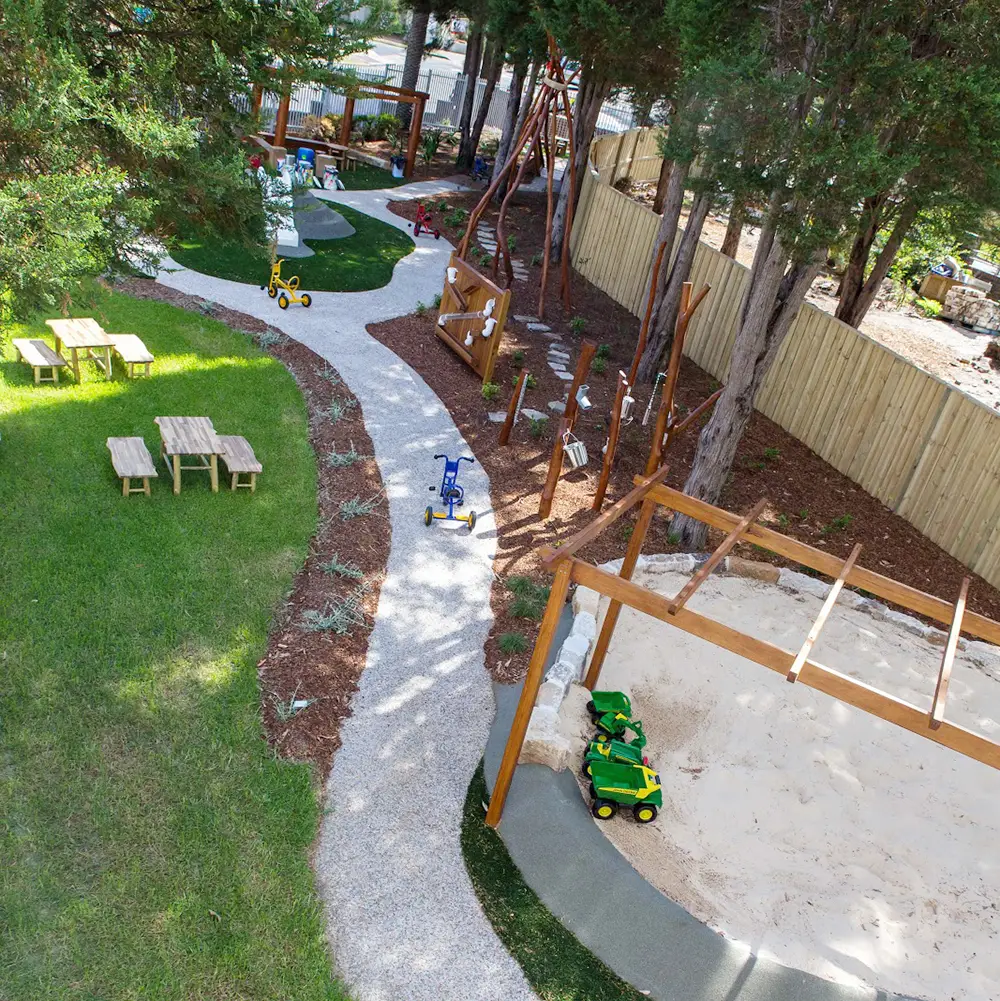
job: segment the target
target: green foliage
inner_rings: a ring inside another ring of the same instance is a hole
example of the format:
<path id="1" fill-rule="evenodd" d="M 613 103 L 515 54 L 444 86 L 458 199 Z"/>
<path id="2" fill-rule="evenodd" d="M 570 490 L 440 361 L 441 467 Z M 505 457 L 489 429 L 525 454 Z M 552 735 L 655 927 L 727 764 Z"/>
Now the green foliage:
<path id="1" fill-rule="evenodd" d="M 392 113 L 384 113 L 376 116 L 364 115 L 354 115 L 352 122 L 352 137 L 357 139 L 364 143 L 369 142 L 390 140 L 397 136 L 399 129 L 399 120 Z"/>
<path id="2" fill-rule="evenodd" d="M 381 501 L 382 497 L 380 493 L 367 500 L 363 501 L 357 496 L 341 503 L 340 508 L 340 516 L 342 520 L 346 522 L 355 518 L 369 515 L 378 506 Z"/>
<path id="3" fill-rule="evenodd" d="M 584 317 L 576 316 L 570 320 L 570 328 L 573 334 L 578 335 L 582 335 L 586 327 L 587 322 Z"/>
<path id="4" fill-rule="evenodd" d="M 534 374 L 529 372 L 525 382 L 527 389 L 534 389 L 538 387 L 537 379 Z"/>
<path id="5" fill-rule="evenodd" d="M 594 374 L 599 375 L 605 374 L 607 370 L 607 363 L 605 359 L 598 356 L 592 363 L 591 368 Z"/>
<path id="6" fill-rule="evenodd" d="M 548 426 L 548 418 L 530 418 L 529 421 L 530 434 L 533 439 L 540 439 L 545 432 Z"/>
<path id="7" fill-rule="evenodd" d="M 821 529 L 821 534 L 826 535 L 841 531 L 846 530 L 854 520 L 853 515 L 849 514 L 844 514 L 834 519 L 828 524 Z"/>
<path id="8" fill-rule="evenodd" d="M 508 655 L 518 654 L 527 650 L 528 646 L 528 642 L 526 638 L 523 634 L 516 632 L 508 632 L 501 634 L 498 638 L 498 647 L 501 653 Z"/>
<path id="9" fill-rule="evenodd" d="M 326 459 L 327 465 L 333 468 L 344 468 L 349 467 L 370 458 L 357 452 L 352 442 L 349 450 L 342 453 L 332 451 L 328 454 Z"/>
<path id="10" fill-rule="evenodd" d="M 443 217 L 446 224 L 454 228 L 461 227 L 467 221 L 469 213 L 466 209 L 459 207 L 455 207 L 450 213 Z"/>
<path id="11" fill-rule="evenodd" d="M 538 251 L 533 254 L 530 260 L 530 264 L 533 266 L 540 266 L 543 262 L 544 257 L 543 252 Z"/>
<path id="12" fill-rule="evenodd" d="M 348 635 L 356 627 L 368 627 L 367 619 L 362 606 L 365 597 L 371 588 L 365 583 L 361 583 L 347 596 L 339 601 L 330 603 L 322 610 L 305 610 L 302 617 L 302 626 L 309 632 L 333 632 L 339 635 Z"/>
<path id="13" fill-rule="evenodd" d="M 777 522 L 780 528 L 784 529 L 788 527 L 789 521 L 787 514 L 781 513 L 778 517 Z"/>
<path id="14" fill-rule="evenodd" d="M 355 407 L 357 401 L 352 397 L 348 397 L 343 399 L 337 398 L 332 399 L 328 407 L 323 413 L 332 423 L 337 423 L 347 412 Z"/>
<path id="15" fill-rule="evenodd" d="M 441 304 L 442 298 L 441 294 L 439 293 L 434 296 L 432 301 L 432 305 L 434 309 L 439 309 Z"/>
<path id="16" fill-rule="evenodd" d="M 596 359 L 606 360 L 610 359 L 612 353 L 612 349 L 610 345 L 606 343 L 602 343 L 598 347 L 595 354 Z"/>
<path id="17" fill-rule="evenodd" d="M 888 272 L 890 278 L 908 287 L 916 288 L 930 269 L 941 262 L 947 256 L 958 257 L 962 251 L 962 244 L 967 237 L 963 220 L 944 210 L 938 210 L 919 217 L 902 243 Z"/>
<path id="18" fill-rule="evenodd" d="M 452 130 L 439 128 L 426 128 L 422 131 L 420 141 L 420 152 L 421 158 L 425 165 L 429 165 L 436 156 L 442 146 L 453 146 L 458 140 L 458 134 Z"/>
<path id="19" fill-rule="evenodd" d="M 927 318 L 935 318 L 942 312 L 943 304 L 936 300 L 921 297 L 915 300 L 914 306 L 922 312 Z"/>
<path id="20" fill-rule="evenodd" d="M 363 578 L 363 573 L 357 565 L 349 561 L 346 562 L 341 560 L 338 554 L 335 551 L 325 563 L 320 564 L 321 570 L 325 573 L 332 576 L 338 576 L 349 579 L 359 580 Z"/>
<path id="21" fill-rule="evenodd" d="M 416 315 L 421 317 L 425 315 L 427 311 L 427 306 L 423 302 L 419 302 L 416 304 L 415 311 Z"/>
<path id="22" fill-rule="evenodd" d="M 781 456 L 780 448 L 771 446 L 765 448 L 763 451 L 763 455 L 764 459 L 771 462 L 775 462 L 779 460 Z"/>
<path id="23" fill-rule="evenodd" d="M 548 599 L 550 590 L 548 586 L 540 585 L 527 576 L 516 575 L 507 579 L 506 586 L 509 592 L 514 595 L 514 599 L 508 607 L 508 612 L 515 617 L 539 621 L 543 615 L 545 604 Z"/>
<path id="24" fill-rule="evenodd" d="M 525 351 L 518 349 L 512 353 L 511 362 L 514 367 L 519 369 L 523 367 L 525 356 Z M 515 377 L 515 384 L 517 380 L 517 377 Z"/>
<path id="25" fill-rule="evenodd" d="M 491 382 L 486 382 L 482 385 L 481 394 L 484 400 L 491 401 L 498 395 L 500 388 L 498 384 Z"/>
<path id="26" fill-rule="evenodd" d="M 508 234 L 506 241 L 508 251 L 512 253 L 516 250 L 517 244 L 516 234 Z"/>

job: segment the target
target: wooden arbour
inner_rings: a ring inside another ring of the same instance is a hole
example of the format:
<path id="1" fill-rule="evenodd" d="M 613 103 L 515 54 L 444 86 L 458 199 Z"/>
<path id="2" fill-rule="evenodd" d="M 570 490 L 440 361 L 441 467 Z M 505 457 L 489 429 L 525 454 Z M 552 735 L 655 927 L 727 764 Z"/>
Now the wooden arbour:
<path id="1" fill-rule="evenodd" d="M 783 675 L 791 683 L 801 683 L 994 768 L 1000 769 L 1000 745 L 978 733 L 945 720 L 947 690 L 960 632 L 1000 645 L 1000 623 L 966 609 L 969 579 L 964 580 L 954 605 L 858 565 L 860 546 L 856 546 L 846 561 L 756 523 L 765 503 L 761 501 L 744 517 L 690 497 L 663 484 L 668 469 L 665 465 L 648 477 L 636 477 L 634 489 L 556 550 L 545 546 L 541 551 L 543 567 L 556 575 L 534 648 L 485 819 L 493 828 L 499 824 L 563 605 L 571 583 L 583 585 L 610 599 L 584 682 L 591 690 L 596 686 L 622 606 L 628 606 Z M 946 625 L 948 634 L 929 711 L 812 660 L 808 656 L 844 584 L 850 584 Z M 685 603 L 732 547 L 743 540 L 835 579 L 832 588 L 800 650 L 794 653 L 746 634 L 687 607 Z M 660 507 L 693 517 L 728 536 L 677 595 L 669 599 L 631 581 L 653 513 Z M 620 572 L 615 575 L 581 560 L 576 553 L 638 504 L 642 504 Z"/>

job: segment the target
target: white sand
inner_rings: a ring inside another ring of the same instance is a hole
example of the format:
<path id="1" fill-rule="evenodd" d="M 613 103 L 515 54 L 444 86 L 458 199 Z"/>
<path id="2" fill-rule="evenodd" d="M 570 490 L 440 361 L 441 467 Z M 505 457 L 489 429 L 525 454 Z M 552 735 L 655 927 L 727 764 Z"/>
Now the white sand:
<path id="1" fill-rule="evenodd" d="M 664 783 L 664 809 L 655 824 L 641 827 L 620 817 L 600 827 L 646 879 L 723 934 L 778 962 L 843 983 L 873 986 L 935 1001 L 986 1001 L 1000 996 L 1000 772 L 843 704 L 649 617 L 624 610 L 599 687 L 629 691 L 649 738 L 647 751 Z M 838 605 L 814 648 L 813 659 L 924 707 L 930 705 L 942 650 L 896 626 Z M 798 650 L 822 601 L 743 578 L 711 577 L 688 606 L 791 651 Z M 1000 731 L 1000 677 L 967 654 L 958 655 L 945 711 L 948 719 L 998 739 Z M 677 573 L 636 575 L 636 581 L 674 595 L 687 578 Z"/>

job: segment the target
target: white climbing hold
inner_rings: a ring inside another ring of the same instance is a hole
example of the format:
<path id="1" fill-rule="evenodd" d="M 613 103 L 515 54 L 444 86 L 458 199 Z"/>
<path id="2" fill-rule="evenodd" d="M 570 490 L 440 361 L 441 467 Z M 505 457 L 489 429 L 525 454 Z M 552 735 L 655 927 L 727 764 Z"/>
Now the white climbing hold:
<path id="1" fill-rule="evenodd" d="M 497 320 L 494 318 L 490 318 L 485 321 L 484 327 L 481 335 L 485 338 L 490 337 L 494 329 L 497 324 Z"/>
<path id="2" fill-rule="evenodd" d="M 472 346 L 473 342 L 473 336 L 471 330 L 467 332 L 467 335 L 464 341 L 465 346 L 468 347 Z"/>
<path id="3" fill-rule="evenodd" d="M 495 298 L 490 298 L 486 303 L 483 310 L 483 316 L 487 318 L 491 316 L 496 304 Z"/>

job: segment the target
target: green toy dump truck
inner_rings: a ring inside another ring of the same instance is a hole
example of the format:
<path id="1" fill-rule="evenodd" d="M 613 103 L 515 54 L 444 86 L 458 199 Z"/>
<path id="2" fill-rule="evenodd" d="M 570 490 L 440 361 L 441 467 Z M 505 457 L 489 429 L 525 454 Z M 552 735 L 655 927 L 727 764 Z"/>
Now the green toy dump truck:
<path id="1" fill-rule="evenodd" d="M 592 740 L 588 745 L 584 755 L 582 770 L 585 777 L 590 779 L 591 773 L 591 763 L 595 761 L 599 763 L 607 761 L 632 765 L 648 765 L 648 761 L 643 755 L 641 746 L 616 740 L 604 741 Z"/>
<path id="2" fill-rule="evenodd" d="M 636 736 L 628 743 L 638 748 L 645 747 L 646 740 L 642 728 L 641 721 L 632 721 L 631 716 L 631 704 L 627 696 L 620 692 L 594 691 L 592 700 L 587 703 L 587 709 L 598 732 L 595 738 L 599 743 L 615 739 L 622 739 L 628 730 L 632 730 Z"/>
<path id="3" fill-rule="evenodd" d="M 634 818 L 639 823 L 648 823 L 654 821 L 662 804 L 662 794 L 659 775 L 647 766 L 595 761 L 591 763 L 591 782 L 590 791 L 593 799 L 592 814 L 596 819 L 609 820 L 616 816 L 620 806 L 631 806 Z"/>

